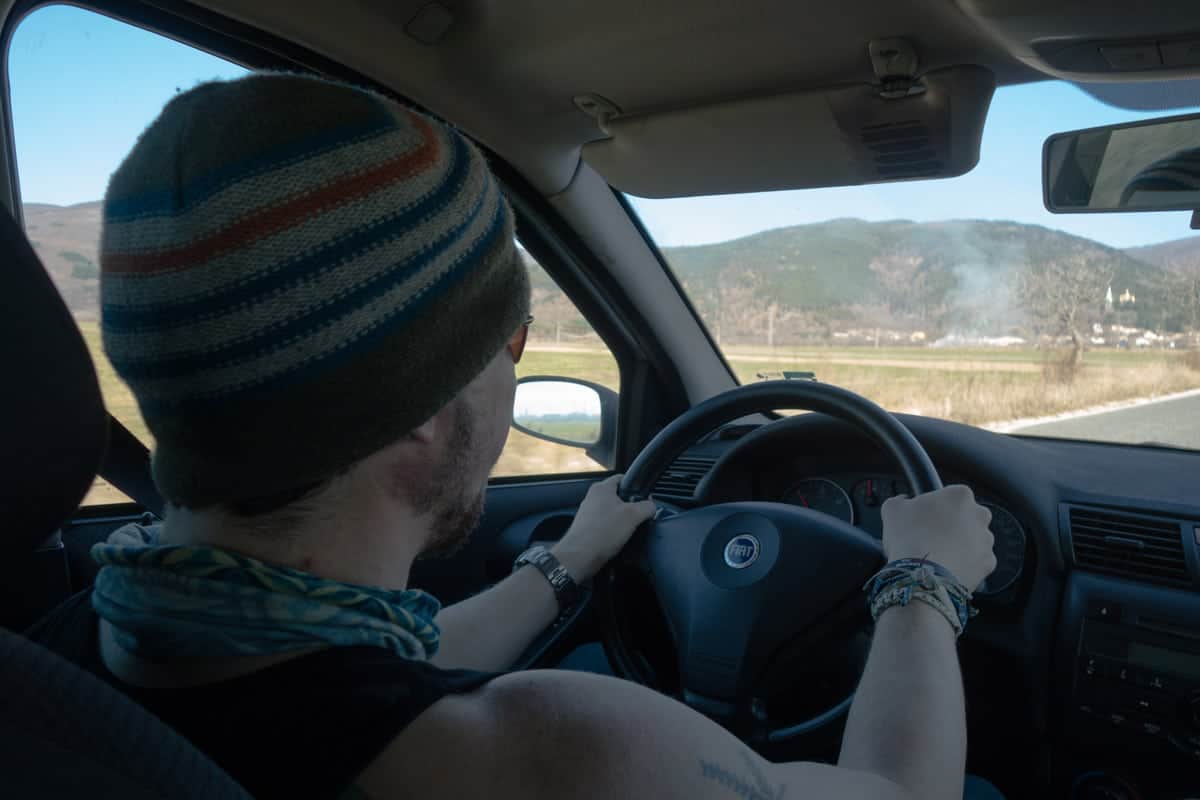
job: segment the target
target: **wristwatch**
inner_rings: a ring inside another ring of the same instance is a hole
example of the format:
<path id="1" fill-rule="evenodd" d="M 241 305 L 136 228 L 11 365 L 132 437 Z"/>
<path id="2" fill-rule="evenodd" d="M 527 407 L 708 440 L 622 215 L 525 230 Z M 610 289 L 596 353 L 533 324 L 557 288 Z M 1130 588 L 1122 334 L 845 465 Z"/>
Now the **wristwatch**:
<path id="1" fill-rule="evenodd" d="M 537 544 L 527 549 L 514 561 L 513 572 L 528 564 L 534 566 L 544 575 L 554 591 L 561 611 L 565 611 L 573 607 L 580 597 L 581 589 L 566 569 L 553 554 L 543 545 Z"/>

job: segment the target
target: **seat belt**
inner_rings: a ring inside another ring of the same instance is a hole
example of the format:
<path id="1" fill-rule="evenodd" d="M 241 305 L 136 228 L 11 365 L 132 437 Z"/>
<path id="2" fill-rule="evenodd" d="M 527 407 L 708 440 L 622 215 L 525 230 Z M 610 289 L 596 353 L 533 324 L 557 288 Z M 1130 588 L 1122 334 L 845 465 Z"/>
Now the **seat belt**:
<path id="1" fill-rule="evenodd" d="M 98 474 L 149 511 L 162 519 L 165 503 L 151 478 L 150 455 L 145 445 L 118 420 L 109 413 L 109 435 L 107 451 Z"/>

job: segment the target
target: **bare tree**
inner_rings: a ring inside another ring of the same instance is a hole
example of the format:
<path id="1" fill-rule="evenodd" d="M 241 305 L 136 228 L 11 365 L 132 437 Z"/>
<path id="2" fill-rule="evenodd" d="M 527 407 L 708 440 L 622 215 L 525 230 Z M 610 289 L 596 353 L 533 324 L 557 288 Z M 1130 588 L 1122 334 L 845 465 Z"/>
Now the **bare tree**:
<path id="1" fill-rule="evenodd" d="M 1200 329 L 1200 261 L 1170 260 L 1165 265 L 1168 271 L 1167 284 L 1167 305 L 1179 326 L 1189 333 L 1194 333 Z"/>
<path id="2" fill-rule="evenodd" d="M 1080 250 L 1072 252 L 1037 265 L 1030 265 L 1017 279 L 1017 291 L 1020 301 L 1038 333 L 1053 336 L 1067 336 L 1071 343 L 1070 366 L 1075 367 L 1082 363 L 1086 328 L 1102 315 L 1105 294 L 1113 279 L 1115 270 L 1114 262 L 1103 255 Z"/>

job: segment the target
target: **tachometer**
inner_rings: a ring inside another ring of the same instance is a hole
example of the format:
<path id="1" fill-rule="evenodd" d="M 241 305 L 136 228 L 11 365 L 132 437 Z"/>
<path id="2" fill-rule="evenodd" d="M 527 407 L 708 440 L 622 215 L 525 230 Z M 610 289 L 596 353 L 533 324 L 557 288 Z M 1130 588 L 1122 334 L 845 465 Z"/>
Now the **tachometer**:
<path id="1" fill-rule="evenodd" d="M 820 478 L 813 478 L 799 481 L 787 490 L 781 499 L 782 502 L 805 507 L 831 515 L 851 524 L 854 522 L 853 508 L 849 497 L 843 489 L 831 480 Z"/>
<path id="2" fill-rule="evenodd" d="M 997 563 L 995 570 L 976 590 L 975 595 L 990 596 L 999 594 L 1010 588 L 1022 574 L 1026 545 L 1026 535 L 1019 521 L 1008 511 L 998 506 L 988 503 L 980 503 L 992 511 L 992 520 L 989 527 L 994 536 L 994 544 L 993 548 Z"/>

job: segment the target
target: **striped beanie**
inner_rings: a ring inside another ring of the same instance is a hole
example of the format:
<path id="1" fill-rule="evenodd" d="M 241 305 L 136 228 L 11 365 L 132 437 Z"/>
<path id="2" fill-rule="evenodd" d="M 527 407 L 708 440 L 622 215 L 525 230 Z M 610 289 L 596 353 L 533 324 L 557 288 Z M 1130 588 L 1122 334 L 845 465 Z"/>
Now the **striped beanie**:
<path id="1" fill-rule="evenodd" d="M 329 478 L 420 425 L 464 388 L 504 346 L 529 313 L 529 279 L 515 249 L 512 213 L 479 152 L 453 129 L 373 93 L 305 75 L 257 74 L 237 80 L 205 84 L 174 98 L 144 133 L 112 177 L 105 197 L 101 261 L 102 342 L 117 373 L 129 384 L 155 441 L 152 473 L 163 496 L 180 506 L 199 507 L 281 493 Z"/>

